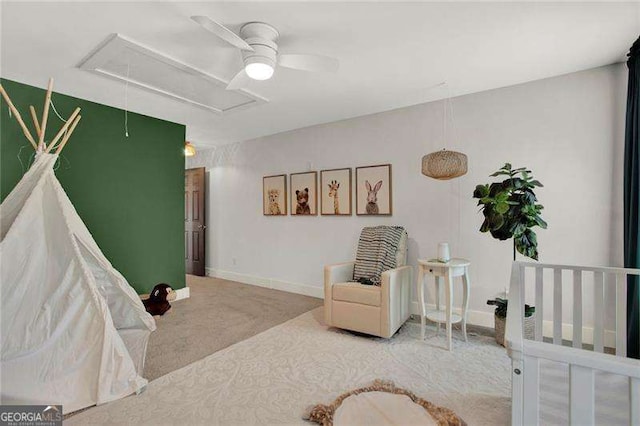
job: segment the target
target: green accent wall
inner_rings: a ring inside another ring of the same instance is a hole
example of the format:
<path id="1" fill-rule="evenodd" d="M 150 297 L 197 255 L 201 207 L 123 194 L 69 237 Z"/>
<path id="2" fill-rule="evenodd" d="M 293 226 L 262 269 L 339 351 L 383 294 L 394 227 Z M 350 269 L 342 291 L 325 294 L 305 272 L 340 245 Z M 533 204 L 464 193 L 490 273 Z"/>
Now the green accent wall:
<path id="1" fill-rule="evenodd" d="M 125 136 L 125 111 L 53 92 L 52 100 L 60 115 L 66 119 L 77 106 L 81 108 L 82 119 L 62 153 L 55 173 L 79 214 L 105 255 L 139 293 L 148 293 L 156 283 L 166 282 L 176 289 L 185 287 L 184 232 L 184 155 L 185 126 L 129 112 L 128 117 L 129 138 Z M 20 179 L 34 151 L 14 117 L 10 117 L 8 105 L 2 100 L 0 104 L 0 199 L 4 199 Z M 37 140 L 28 105 L 33 105 L 41 116 L 46 90 L 3 79 L 2 84 L 34 136 Z M 50 110 L 46 140 L 51 140 L 64 123 Z"/>

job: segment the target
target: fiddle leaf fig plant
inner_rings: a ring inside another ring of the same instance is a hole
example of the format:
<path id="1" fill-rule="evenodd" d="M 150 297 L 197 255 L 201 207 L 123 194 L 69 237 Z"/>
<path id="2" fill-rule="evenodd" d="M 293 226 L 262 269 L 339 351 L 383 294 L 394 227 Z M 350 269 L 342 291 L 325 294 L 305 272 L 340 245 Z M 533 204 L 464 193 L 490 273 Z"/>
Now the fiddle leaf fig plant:
<path id="1" fill-rule="evenodd" d="M 484 216 L 484 220 L 480 228 L 483 233 L 489 232 L 493 237 L 499 240 L 513 239 L 513 258 L 516 259 L 516 251 L 527 257 L 538 260 L 537 236 L 532 228 L 537 226 L 546 230 L 547 224 L 540 215 L 543 208 L 538 202 L 534 189 L 543 185 L 531 175 L 531 171 L 524 167 L 514 169 L 511 164 L 507 163 L 504 166 L 489 176 L 494 177 L 506 176 L 503 181 L 476 186 L 472 197 L 478 199 L 478 203 Z"/>

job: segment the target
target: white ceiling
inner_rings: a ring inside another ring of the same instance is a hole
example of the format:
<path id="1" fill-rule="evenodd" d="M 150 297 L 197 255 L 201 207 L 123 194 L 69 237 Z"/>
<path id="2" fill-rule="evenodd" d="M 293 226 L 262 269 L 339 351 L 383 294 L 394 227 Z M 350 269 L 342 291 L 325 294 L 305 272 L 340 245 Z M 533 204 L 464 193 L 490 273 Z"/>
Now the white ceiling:
<path id="1" fill-rule="evenodd" d="M 236 31 L 247 21 L 263 21 L 274 25 L 281 32 L 280 49 L 281 53 L 314 53 L 337 57 L 342 65 L 337 74 L 314 74 L 279 68 L 271 81 L 251 82 L 248 89 L 268 99 L 269 103 L 223 116 L 129 86 L 128 107 L 131 111 L 186 124 L 187 138 L 199 146 L 214 146 L 255 138 L 288 130 L 387 110 L 447 97 L 447 89 L 436 84 L 446 81 L 452 96 L 496 88 L 619 62 L 640 32 L 640 3 L 449 3 L 263 2 L 250 3 L 174 2 L 93 2 L 1 3 L 1 76 L 43 88 L 49 76 L 55 77 L 55 91 L 122 108 L 126 105 L 124 84 L 76 68 L 79 62 L 111 33 L 119 33 L 179 60 L 229 81 L 241 66 L 240 53 L 201 28 L 188 18 L 192 15 L 207 15 Z"/>

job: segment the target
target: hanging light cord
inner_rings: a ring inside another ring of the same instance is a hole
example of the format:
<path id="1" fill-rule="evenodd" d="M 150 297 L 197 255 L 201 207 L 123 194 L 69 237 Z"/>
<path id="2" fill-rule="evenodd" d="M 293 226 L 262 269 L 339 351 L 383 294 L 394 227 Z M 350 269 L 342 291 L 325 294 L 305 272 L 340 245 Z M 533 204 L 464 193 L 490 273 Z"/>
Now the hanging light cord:
<path id="1" fill-rule="evenodd" d="M 455 122 L 455 118 L 453 110 L 452 98 L 451 93 L 450 86 L 444 83 L 447 89 L 447 99 L 444 106 L 445 108 L 445 122 L 446 122 L 447 114 L 446 110 L 448 106 L 448 116 L 451 123 L 453 142 L 455 143 L 458 139 L 457 127 Z M 446 123 L 444 128 L 446 129 Z"/>
<path id="2" fill-rule="evenodd" d="M 457 129 L 454 116 L 450 86 L 444 81 L 437 86 L 445 86 L 447 91 L 447 97 L 443 104 L 443 141 L 444 149 L 445 151 L 448 145 L 454 145 L 458 139 Z M 462 218 L 461 211 L 461 194 L 460 181 L 456 179 L 457 182 L 452 182 L 455 186 L 454 195 L 454 199 L 449 202 L 449 207 L 453 209 L 457 209 L 457 228 L 455 233 L 456 235 L 456 249 L 459 250 L 461 241 L 461 222 Z M 452 129 L 451 133 L 454 140 L 452 143 L 448 144 L 447 125 L 448 120 L 450 122 Z M 453 235 L 453 215 L 449 214 L 449 230 Z"/>
<path id="3" fill-rule="evenodd" d="M 447 119 L 447 102 L 448 98 L 443 101 L 443 127 L 442 131 L 443 135 L 443 149 L 446 149 L 447 143 L 447 131 L 446 127 Z M 446 86 L 446 82 L 441 83 Z"/>
<path id="4" fill-rule="evenodd" d="M 457 192 L 456 196 L 458 217 L 457 225 L 456 240 L 456 246 L 458 250 L 460 249 L 461 233 L 461 221 L 462 217 L 461 212 L 461 199 L 460 180 L 455 178 L 456 182 L 456 188 Z M 455 121 L 455 117 L 454 113 L 450 86 L 446 84 L 447 92 L 447 102 L 449 109 L 449 115 L 451 123 L 453 140 L 452 146 L 454 146 L 458 140 L 458 136 L 457 127 Z"/>
<path id="5" fill-rule="evenodd" d="M 128 57 L 127 66 L 127 77 L 125 81 L 125 106 L 124 117 L 125 115 L 124 121 L 125 137 L 129 138 L 128 125 L 128 89 L 129 85 L 130 67 L 130 61 Z"/>

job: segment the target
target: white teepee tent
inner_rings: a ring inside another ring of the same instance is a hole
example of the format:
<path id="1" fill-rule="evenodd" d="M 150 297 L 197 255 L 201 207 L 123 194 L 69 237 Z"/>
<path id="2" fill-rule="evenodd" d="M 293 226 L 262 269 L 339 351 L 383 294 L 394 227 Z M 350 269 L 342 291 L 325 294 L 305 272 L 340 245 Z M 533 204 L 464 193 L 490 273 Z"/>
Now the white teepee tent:
<path id="1" fill-rule="evenodd" d="M 48 146 L 44 143 L 45 117 L 36 129 L 40 140 L 35 146 L 38 153 L 34 164 L 0 206 L 0 404 L 62 404 L 65 413 L 120 398 L 142 390 L 147 381 L 141 377 L 148 339 L 155 326 L 154 318 L 148 314 L 136 293 L 104 256 L 74 208 L 55 175 L 53 167 L 59 155 L 49 153 L 59 138 L 55 138 Z M 57 153 L 64 146 L 80 117 L 76 110 L 59 133 L 62 138 Z M 1 85 L 0 91 L 30 141 L 35 142 Z M 45 103 L 48 108 L 51 86 Z M 33 112 L 34 124 L 38 122 Z"/>

